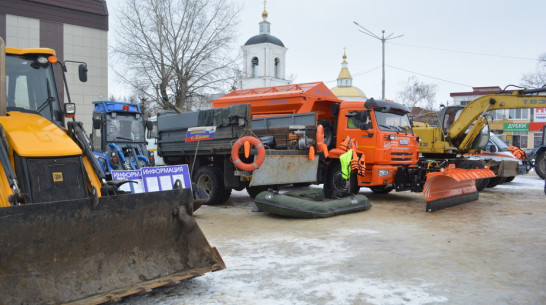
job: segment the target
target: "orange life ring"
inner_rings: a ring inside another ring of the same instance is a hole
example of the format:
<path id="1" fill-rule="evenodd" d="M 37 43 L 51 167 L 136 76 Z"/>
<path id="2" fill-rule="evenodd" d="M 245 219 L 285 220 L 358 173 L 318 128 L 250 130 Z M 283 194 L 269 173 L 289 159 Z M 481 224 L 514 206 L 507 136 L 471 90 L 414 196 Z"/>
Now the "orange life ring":
<path id="1" fill-rule="evenodd" d="M 266 152 L 264 147 L 261 141 L 257 138 L 250 136 L 246 136 L 237 140 L 233 146 L 231 152 L 231 158 L 235 166 L 240 169 L 246 171 L 252 171 L 258 169 L 262 164 L 265 159 Z M 251 164 L 242 162 L 239 157 L 239 149 L 243 146 L 245 142 L 249 142 L 251 144 L 257 149 L 258 153 L 256 160 Z"/>
<path id="2" fill-rule="evenodd" d="M 328 158 L 328 150 L 327 146 L 324 142 L 324 128 L 322 125 L 318 125 L 317 127 L 316 136 L 316 141 L 317 151 L 319 152 L 323 152 L 325 158 Z"/>
<path id="3" fill-rule="evenodd" d="M 318 125 L 317 127 L 316 136 L 316 141 L 317 147 L 319 150 L 319 152 L 321 148 L 323 143 L 324 143 L 324 129 L 322 125 Z"/>

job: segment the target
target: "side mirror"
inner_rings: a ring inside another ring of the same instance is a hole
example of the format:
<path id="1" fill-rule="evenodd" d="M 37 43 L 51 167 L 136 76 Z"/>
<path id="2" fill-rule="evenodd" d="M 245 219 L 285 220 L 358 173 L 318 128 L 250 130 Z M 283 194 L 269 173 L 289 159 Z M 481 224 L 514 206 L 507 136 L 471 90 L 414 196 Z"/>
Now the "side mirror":
<path id="1" fill-rule="evenodd" d="M 359 116 L 359 118 L 360 122 L 364 123 L 367 122 L 368 116 L 368 115 L 367 111 L 360 111 Z"/>
<path id="2" fill-rule="evenodd" d="M 80 64 L 79 67 L 79 78 L 81 82 L 87 82 L 87 71 L 88 73 L 87 65 L 85 64 Z"/>
<path id="3" fill-rule="evenodd" d="M 98 116 L 94 116 L 93 119 L 93 128 L 96 129 L 100 129 L 101 127 L 102 120 L 100 116 L 100 115 Z"/>

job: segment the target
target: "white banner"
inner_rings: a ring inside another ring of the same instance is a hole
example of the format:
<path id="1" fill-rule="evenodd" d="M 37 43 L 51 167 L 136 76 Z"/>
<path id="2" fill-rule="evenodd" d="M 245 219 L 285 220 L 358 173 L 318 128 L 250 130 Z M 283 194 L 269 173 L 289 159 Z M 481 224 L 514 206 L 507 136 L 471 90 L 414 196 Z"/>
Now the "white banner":
<path id="1" fill-rule="evenodd" d="M 535 108 L 534 113 L 534 122 L 546 122 L 546 108 Z"/>

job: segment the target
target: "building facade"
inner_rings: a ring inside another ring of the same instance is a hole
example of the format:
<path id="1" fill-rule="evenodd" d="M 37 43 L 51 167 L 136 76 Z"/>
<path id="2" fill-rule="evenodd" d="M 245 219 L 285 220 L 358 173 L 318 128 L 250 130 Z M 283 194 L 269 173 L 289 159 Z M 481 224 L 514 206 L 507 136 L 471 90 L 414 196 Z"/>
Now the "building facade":
<path id="1" fill-rule="evenodd" d="M 242 46 L 243 62 L 242 76 L 237 82 L 238 89 L 245 89 L 262 87 L 266 87 L 291 84 L 286 78 L 286 55 L 287 49 L 280 39 L 270 34 L 270 28 L 271 24 L 267 20 L 268 14 L 264 7 L 262 15 L 263 20 L 259 24 L 259 34 L 252 37 Z"/>
<path id="2" fill-rule="evenodd" d="M 533 109 L 507 109 L 492 111 L 488 119 L 491 131 L 496 134 L 509 145 L 513 145 L 522 148 L 534 148 L 540 145 L 542 137 L 542 129 L 546 122 L 546 108 L 535 108 Z M 469 92 L 458 92 L 450 94 L 454 101 L 454 105 L 461 105 L 465 106 L 475 99 L 488 94 L 497 94 L 501 92 L 501 88 L 497 86 L 489 87 L 473 87 L 473 91 Z"/>
<path id="3" fill-rule="evenodd" d="M 108 99 L 108 12 L 105 0 L 80 0 L 76 1 L 56 0 L 0 0 L 0 35 L 5 41 L 7 46 L 19 48 L 33 48 L 42 47 L 54 49 L 60 61 L 70 60 L 86 62 L 88 67 L 88 80 L 85 84 L 80 82 L 78 76 L 78 64 L 67 62 L 67 82 L 72 102 L 76 104 L 76 119 L 83 122 L 86 130 L 90 133 L 93 107 L 92 101 Z M 64 86 L 60 86 L 62 82 L 62 77 L 58 68 L 56 74 L 60 96 L 63 102 L 67 100 Z"/>

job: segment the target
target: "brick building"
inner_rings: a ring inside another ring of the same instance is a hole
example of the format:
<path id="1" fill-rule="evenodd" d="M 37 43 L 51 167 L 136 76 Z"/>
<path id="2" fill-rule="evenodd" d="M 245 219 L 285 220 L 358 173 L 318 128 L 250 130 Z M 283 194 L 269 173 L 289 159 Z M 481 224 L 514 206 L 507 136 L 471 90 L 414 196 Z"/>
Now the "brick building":
<path id="1" fill-rule="evenodd" d="M 77 104 L 77 114 L 76 119 L 83 122 L 86 130 L 91 131 L 92 101 L 108 99 L 108 13 L 106 0 L 0 0 L 0 35 L 5 41 L 7 46 L 21 48 L 28 48 L 45 47 L 54 49 L 60 60 L 70 60 L 87 62 L 88 68 L 88 80 L 85 84 L 78 81 L 77 64 L 67 63 L 68 72 L 66 76 L 72 101 Z M 62 86 L 58 86 L 62 100 L 67 96 Z M 57 81 L 61 84 L 60 68 L 57 72 Z"/>

